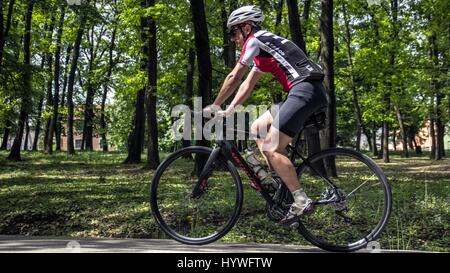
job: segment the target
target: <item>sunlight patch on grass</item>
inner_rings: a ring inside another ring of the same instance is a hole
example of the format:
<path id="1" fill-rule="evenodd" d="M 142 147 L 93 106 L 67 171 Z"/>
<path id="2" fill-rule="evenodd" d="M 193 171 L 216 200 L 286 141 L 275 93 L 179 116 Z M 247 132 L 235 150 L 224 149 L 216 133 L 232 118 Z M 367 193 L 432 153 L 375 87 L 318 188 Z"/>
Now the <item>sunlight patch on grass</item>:
<path id="1" fill-rule="evenodd" d="M 24 162 L 12 163 L 5 160 L 7 153 L 0 150 L 0 234 L 18 234 L 33 235 L 132 238 L 166 238 L 152 216 L 149 205 L 149 188 L 154 171 L 143 170 L 143 165 L 120 165 L 127 155 L 118 153 L 86 152 L 71 156 L 61 153 L 51 156 L 38 153 L 24 152 Z M 425 157 L 415 157 L 407 159 L 393 156 L 389 165 L 377 159 L 389 178 L 393 193 L 393 212 L 391 220 L 380 242 L 383 248 L 401 248 L 444 251 L 448 251 L 450 209 L 450 160 L 431 161 Z M 289 229 L 283 229 L 276 223 L 269 221 L 265 214 L 265 203 L 249 185 L 249 180 L 240 172 L 244 188 L 244 204 L 238 224 L 221 240 L 227 242 L 243 242 L 308 244 L 299 234 Z M 168 190 L 181 188 L 185 186 L 182 182 L 189 175 L 175 170 L 172 175 L 173 181 Z M 361 182 L 371 177 L 355 172 L 359 168 L 350 162 L 347 166 L 346 176 Z M 205 211 L 213 214 L 228 207 L 224 199 L 216 198 Z M 228 181 L 220 173 L 217 177 L 217 192 L 211 191 L 213 195 L 219 192 L 224 192 Z M 173 202 L 165 205 L 185 209 L 187 205 Z M 306 186 L 315 183 L 312 179 L 301 182 Z"/>

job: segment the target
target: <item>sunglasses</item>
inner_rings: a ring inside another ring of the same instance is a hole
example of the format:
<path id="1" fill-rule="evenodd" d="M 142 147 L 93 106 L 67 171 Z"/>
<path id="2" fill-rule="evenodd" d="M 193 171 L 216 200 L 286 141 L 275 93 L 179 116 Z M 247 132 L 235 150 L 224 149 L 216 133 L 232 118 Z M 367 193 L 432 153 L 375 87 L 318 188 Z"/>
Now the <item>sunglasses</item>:
<path id="1" fill-rule="evenodd" d="M 233 38 L 239 30 L 237 29 L 239 28 L 232 28 L 229 32 L 230 37 Z"/>
<path id="2" fill-rule="evenodd" d="M 244 27 L 249 23 L 244 23 L 239 25 L 235 27 L 234 27 L 229 31 L 230 39 L 233 38 L 234 38 L 234 37 L 239 30 L 239 27 L 243 28 Z"/>

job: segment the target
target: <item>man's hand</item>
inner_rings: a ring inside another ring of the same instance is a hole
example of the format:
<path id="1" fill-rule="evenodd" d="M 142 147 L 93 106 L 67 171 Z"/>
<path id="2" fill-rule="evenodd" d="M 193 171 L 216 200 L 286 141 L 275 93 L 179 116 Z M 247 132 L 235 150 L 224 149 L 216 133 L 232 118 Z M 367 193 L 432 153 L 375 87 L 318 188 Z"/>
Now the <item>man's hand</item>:
<path id="1" fill-rule="evenodd" d="M 224 111 L 219 111 L 217 112 L 217 116 L 222 117 L 227 117 L 233 114 L 235 109 L 233 107 L 229 107 Z"/>
<path id="2" fill-rule="evenodd" d="M 203 109 L 203 116 L 206 117 L 211 117 L 213 116 L 219 112 L 221 112 L 221 110 L 220 106 L 212 104 L 208 106 Z M 214 112 L 214 115 L 213 114 Z"/>

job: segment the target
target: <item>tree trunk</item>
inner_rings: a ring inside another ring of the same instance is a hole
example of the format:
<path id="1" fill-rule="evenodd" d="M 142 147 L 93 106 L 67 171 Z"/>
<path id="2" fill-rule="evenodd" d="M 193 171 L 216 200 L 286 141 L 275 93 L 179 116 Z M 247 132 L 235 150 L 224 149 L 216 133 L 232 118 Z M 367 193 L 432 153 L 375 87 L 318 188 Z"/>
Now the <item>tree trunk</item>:
<path id="1" fill-rule="evenodd" d="M 422 149 L 420 145 L 418 144 L 417 143 L 415 138 L 413 134 L 411 137 L 411 139 L 413 146 L 414 150 L 415 148 L 416 155 L 421 155 L 422 153 Z"/>
<path id="2" fill-rule="evenodd" d="M 436 95 L 436 154 L 435 159 L 437 160 L 441 160 L 445 154 L 444 143 L 444 133 L 445 127 L 442 120 L 442 112 L 441 110 L 443 95 L 438 91 Z"/>
<path id="3" fill-rule="evenodd" d="M 435 159 L 440 161 L 445 154 L 444 143 L 444 133 L 445 127 L 442 120 L 442 113 L 441 106 L 444 96 L 440 90 L 440 83 L 438 78 L 433 74 L 432 84 L 435 94 L 436 99 L 435 114 L 435 119 L 436 127 L 435 131 L 436 137 L 436 150 Z M 439 56 L 437 40 L 437 35 L 433 31 L 431 39 L 431 58 L 433 63 L 435 67 L 439 67 Z"/>
<path id="4" fill-rule="evenodd" d="M 39 136 L 41 128 L 41 120 L 42 110 L 43 106 L 44 98 L 42 97 L 39 102 L 37 118 L 36 120 L 35 133 L 32 147 L 32 151 L 36 151 L 38 150 L 38 146 Z"/>
<path id="5" fill-rule="evenodd" d="M 145 125 L 145 110 L 144 112 L 145 104 L 145 89 L 143 89 L 138 91 L 137 96 L 135 107 L 135 112 L 133 120 L 133 128 L 128 138 L 128 155 L 124 163 L 127 164 L 137 164 L 141 162 L 141 154 L 144 143 Z"/>
<path id="6" fill-rule="evenodd" d="M 397 103 L 394 106 L 395 111 L 396 113 L 397 119 L 399 123 L 403 149 L 402 152 L 402 157 L 404 157 L 408 158 L 409 156 L 407 144 L 407 134 L 405 129 L 403 117 Z"/>
<path id="7" fill-rule="evenodd" d="M 396 136 L 396 132 L 395 129 L 392 133 L 392 139 L 393 147 L 394 151 L 397 151 L 396 147 L 396 143 L 397 139 Z"/>
<path id="8" fill-rule="evenodd" d="M 378 159 L 382 159 L 383 157 L 384 151 L 385 145 L 384 147 L 385 139 L 385 135 L 384 131 L 385 133 L 384 121 L 381 126 L 381 131 L 382 129 L 380 141 L 381 142 L 380 145 L 380 150 L 378 154 Z"/>
<path id="9" fill-rule="evenodd" d="M 444 128 L 442 120 L 442 115 L 441 106 L 443 95 L 440 90 L 440 85 L 439 80 L 434 74 L 432 77 L 432 88 L 434 91 L 434 95 L 436 99 L 436 105 L 431 107 L 434 107 L 434 121 L 436 125 L 436 128 L 434 128 L 435 138 L 435 149 L 434 160 L 441 160 L 444 154 Z M 433 31 L 429 39 L 430 45 L 430 58 L 435 67 L 439 67 L 439 56 L 437 40 L 437 35 L 435 31 Z"/>
<path id="10" fill-rule="evenodd" d="M 289 25 L 292 38 L 292 41 L 296 44 L 306 53 L 306 45 L 303 36 L 301 26 L 298 9 L 298 4 L 297 0 L 287 0 L 287 4 L 289 17 Z"/>
<path id="11" fill-rule="evenodd" d="M 2 63 L 3 57 L 4 43 L 5 45 L 4 38 L 4 24 L 3 5 L 3 0 L 0 0 L 0 74 L 2 71 Z"/>
<path id="12" fill-rule="evenodd" d="M 15 0 L 10 0 L 9 2 L 7 18 L 6 22 L 6 26 L 4 32 L 5 33 L 4 37 L 7 37 L 9 33 L 10 27 L 11 29 L 12 16 L 14 9 Z"/>
<path id="13" fill-rule="evenodd" d="M 297 1 L 288 0 L 287 3 L 289 14 L 289 22 L 291 35 L 294 43 L 306 53 L 306 47 L 301 30 L 301 26 L 299 18 L 298 10 Z M 321 150 L 320 139 L 319 132 L 312 130 L 305 130 L 305 135 L 307 143 L 308 151 L 308 155 L 310 155 Z M 325 168 L 322 164 L 318 163 L 316 167 L 319 171 L 323 172 Z"/>
<path id="14" fill-rule="evenodd" d="M 72 52 L 72 44 L 67 47 L 64 69 L 64 76 L 62 92 L 60 104 L 61 109 L 62 108 L 66 107 L 66 94 L 68 78 L 68 70 L 71 52 Z M 58 115 L 58 122 L 57 127 L 58 125 L 58 130 L 56 131 L 57 135 L 56 137 L 57 141 L 56 151 L 60 151 L 61 149 L 61 140 L 62 132 L 64 127 L 62 126 L 63 122 L 63 118 L 68 118 L 61 115 Z"/>
<path id="15" fill-rule="evenodd" d="M 373 156 L 378 157 L 379 153 L 378 154 L 377 144 L 376 139 L 377 141 L 377 133 L 378 129 L 376 125 L 377 124 L 374 124 L 373 129 L 372 138 L 373 136 L 373 142 L 372 140 L 373 146 Z"/>
<path id="16" fill-rule="evenodd" d="M 8 8 L 8 11 L 6 21 L 6 25 L 4 25 L 4 22 L 3 7 L 0 9 L 2 10 L 0 15 L 1 19 L 0 26 L 1 24 L 0 31 L 0 60 L 0 74 L 2 71 L 2 66 L 3 56 L 6 39 L 8 37 L 10 28 L 11 26 L 12 17 L 15 0 L 10 0 Z M 4 3 L 0 4 L 0 5 L 4 5 L 2 4 Z"/>
<path id="17" fill-rule="evenodd" d="M 108 85 L 111 81 L 112 69 L 113 71 L 114 63 L 113 54 L 115 46 L 115 42 L 117 30 L 117 26 L 116 28 L 115 26 L 112 34 L 110 46 L 109 51 L 109 63 L 108 70 L 104 85 L 104 89 L 102 97 L 101 110 L 100 122 L 102 141 L 102 148 L 104 152 L 108 152 L 107 132 L 107 128 L 105 110 L 105 106 L 107 97 L 108 89 Z"/>
<path id="18" fill-rule="evenodd" d="M 8 37 L 11 26 L 12 15 L 14 10 L 14 4 L 15 0 L 10 0 L 9 3 L 8 9 L 8 13 L 6 17 L 6 24 L 4 27 L 5 29 L 3 30 L 3 17 L 2 19 L 2 23 L 1 21 L 2 26 L 0 29 L 2 38 L 0 42 L 0 75 L 2 71 L 3 51 L 5 46 L 6 38 Z M 2 143 L 0 147 L 0 150 L 6 150 L 8 146 L 9 134 L 11 129 L 12 123 L 9 119 L 7 120 L 6 121 L 6 125 L 3 132 L 3 136 Z M 3 16 L 3 12 L 2 15 Z"/>
<path id="19" fill-rule="evenodd" d="M 327 90 L 329 101 L 327 116 L 329 120 L 329 126 L 324 130 L 325 142 L 324 148 L 331 148 L 336 147 L 336 104 L 334 78 L 334 45 L 333 22 L 333 0 L 322 0 L 321 5 L 322 9 L 320 23 L 321 51 L 321 58 L 323 65 L 325 77 L 324 82 Z M 336 172 L 335 163 L 330 161 L 331 162 L 325 162 L 327 169 L 327 173 L 332 176 L 336 176 Z"/>
<path id="20" fill-rule="evenodd" d="M 35 132 L 34 138 L 32 146 L 32 151 L 37 151 L 38 149 L 38 145 L 39 137 L 41 129 L 41 119 L 43 107 L 44 100 L 44 96 L 42 95 L 39 101 L 38 107 L 38 111 L 36 119 Z M 45 54 L 43 54 L 41 66 L 41 70 L 43 70 L 45 65 Z M 47 27 L 44 27 L 45 30 L 47 30 Z M 44 88 L 45 90 L 45 85 Z"/>
<path id="21" fill-rule="evenodd" d="M 383 160 L 386 164 L 390 162 L 389 155 L 389 136 L 390 124 L 387 120 L 383 121 L 383 131 L 382 138 L 383 150 L 382 156 Z M 385 120 L 389 114 L 390 106 L 390 95 L 388 91 L 384 96 L 385 108 Z"/>
<path id="22" fill-rule="evenodd" d="M 193 105 L 192 101 L 193 95 L 194 73 L 195 69 L 195 58 L 196 56 L 194 47 L 189 49 L 189 53 L 188 62 L 186 68 L 186 76 L 185 97 L 185 104 L 189 106 L 190 109 L 193 109 Z M 183 139 L 182 141 L 182 145 L 183 147 L 187 147 L 191 146 L 191 140 L 189 139 Z"/>
<path id="23" fill-rule="evenodd" d="M 95 94 L 95 90 L 91 80 L 88 80 L 87 93 L 85 106 L 84 121 L 83 140 L 84 138 L 84 148 L 89 151 L 93 151 L 93 130 L 94 110 L 94 106 L 93 106 Z"/>
<path id="24" fill-rule="evenodd" d="M 136 164 L 141 163 L 141 154 L 144 146 L 145 130 L 145 118 L 146 110 L 145 112 L 146 102 L 146 90 L 145 88 L 138 91 L 137 98 L 135 106 L 135 112 L 133 120 L 133 128 L 128 138 L 128 155 L 124 163 L 127 164 Z M 148 61 L 149 40 L 148 23 L 146 17 L 141 17 L 140 20 L 141 25 L 140 26 L 141 40 L 143 44 L 141 51 L 141 70 L 147 72 L 149 60 Z M 141 3 L 142 8 L 147 8 L 147 0 L 142 0 Z"/>
<path id="25" fill-rule="evenodd" d="M 408 127 L 405 127 L 406 131 L 407 137 L 409 148 L 410 151 L 414 150 L 414 146 L 413 139 L 415 139 L 415 134 L 414 127 L 416 126 L 412 125 Z"/>
<path id="26" fill-rule="evenodd" d="M 210 46 L 208 30 L 206 20 L 205 9 L 203 0 L 190 0 L 192 17 L 194 26 L 197 62 L 199 78 L 198 85 L 198 96 L 202 97 L 202 103 L 204 107 L 210 104 L 212 88 L 212 67 L 210 55 Z M 200 146 L 207 146 L 207 141 L 202 138 L 195 143 Z"/>
<path id="27" fill-rule="evenodd" d="M 2 139 L 2 143 L 0 147 L 0 150 L 7 150 L 8 145 L 9 135 L 11 128 L 13 124 L 12 123 L 8 118 L 6 121 L 6 124 L 4 130 Z"/>
<path id="28" fill-rule="evenodd" d="M 390 162 L 389 155 L 389 136 L 390 124 L 387 120 L 390 112 L 391 104 L 390 92 L 388 89 L 383 96 L 383 100 L 385 104 L 385 109 L 383 125 L 383 160 L 386 164 Z M 398 11 L 398 0 L 391 0 L 392 29 L 393 28 L 391 40 L 396 41 L 398 37 L 398 29 L 397 25 Z M 396 49 L 397 48 L 393 47 L 390 52 L 390 64 L 392 71 L 396 71 L 395 67 L 396 61 Z M 392 88 L 394 83 L 389 81 L 388 86 Z M 378 25 L 377 30 L 378 32 Z"/>
<path id="29" fill-rule="evenodd" d="M 223 41 L 223 55 L 224 63 L 227 67 L 232 68 L 235 66 L 235 62 L 236 62 L 235 58 L 235 53 L 236 49 L 235 45 L 230 39 L 227 26 L 228 14 L 226 10 L 226 5 L 225 0 L 220 0 L 221 12 L 222 21 Z"/>
<path id="30" fill-rule="evenodd" d="M 429 123 L 430 131 L 429 137 L 430 139 L 430 159 L 435 159 L 436 157 L 436 146 L 435 139 L 436 141 L 435 128 L 435 121 L 432 114 L 430 112 L 430 125 Z"/>
<path id="31" fill-rule="evenodd" d="M 96 58 L 95 41 L 94 37 L 95 27 L 92 25 L 90 35 L 88 31 L 89 43 L 89 51 L 90 55 L 88 67 L 87 91 L 85 104 L 84 111 L 83 134 L 82 143 L 82 149 L 85 149 L 91 151 L 93 150 L 93 129 L 94 109 L 94 105 L 95 89 L 92 77 L 94 68 L 94 63 Z"/>
<path id="32" fill-rule="evenodd" d="M 28 148 L 28 141 L 30 130 L 29 124 L 29 120 L 28 119 L 26 120 L 25 135 L 23 150 L 26 151 L 30 150 Z"/>
<path id="33" fill-rule="evenodd" d="M 22 71 L 22 79 L 23 83 L 22 98 L 18 125 L 18 129 L 9 155 L 7 159 L 13 161 L 21 161 L 21 146 L 25 123 L 28 117 L 28 113 L 32 103 L 30 94 L 31 90 L 31 49 L 30 51 L 31 43 L 31 34 L 32 16 L 34 4 L 34 1 L 30 1 L 27 6 L 27 10 L 25 20 L 24 48 L 24 59 L 25 71 Z"/>
<path id="34" fill-rule="evenodd" d="M 357 121 L 356 123 L 356 128 L 355 132 L 356 136 L 356 140 L 355 149 L 358 151 L 362 150 L 361 149 L 361 128 L 358 123 Z"/>
<path id="35" fill-rule="evenodd" d="M 210 49 L 209 36 L 206 22 L 206 18 L 204 5 L 204 1 L 202 0 L 197 1 L 191 0 L 191 10 L 193 17 L 194 23 L 195 39 L 197 60 L 198 70 L 199 76 L 198 95 L 202 97 L 202 102 L 204 106 L 209 105 L 211 100 L 212 82 L 212 67 L 210 55 Z"/>
<path id="36" fill-rule="evenodd" d="M 305 0 L 304 3 L 304 7 L 303 14 L 302 18 L 303 18 L 302 22 L 303 32 L 304 36 L 307 37 L 307 26 L 309 21 L 310 11 L 311 4 L 311 0 Z"/>
<path id="37" fill-rule="evenodd" d="M 160 163 L 158 145 L 158 134 L 157 113 L 157 109 L 156 105 L 157 101 L 157 69 L 158 65 L 157 46 L 157 33 L 156 24 L 153 18 L 150 17 L 146 19 L 149 30 L 147 55 L 148 53 L 147 78 L 148 76 L 147 91 L 146 108 L 147 114 L 148 138 L 147 161 L 147 167 L 152 170 L 156 170 Z M 147 0 L 147 6 L 152 8 L 155 4 L 155 0 Z"/>
<path id="38" fill-rule="evenodd" d="M 352 85 L 351 89 L 354 109 L 358 128 L 357 130 L 358 134 L 357 136 L 360 140 L 361 129 L 365 135 L 367 139 L 370 151 L 372 148 L 370 134 L 367 129 L 365 123 L 362 118 L 362 113 L 360 107 L 358 96 L 356 88 L 356 82 L 354 77 L 353 66 L 353 60 L 351 46 L 352 37 L 351 36 L 349 24 L 350 21 L 347 14 L 347 7 L 343 2 L 342 7 L 344 18 L 346 38 L 345 40 L 347 49 L 347 57 L 348 63 L 350 70 L 350 74 Z M 360 145 L 357 145 L 357 149 L 359 150 Z"/>
<path id="39" fill-rule="evenodd" d="M 80 53 L 80 47 L 84 30 L 85 25 L 87 18 L 83 12 L 81 15 L 79 27 L 77 31 L 77 36 L 73 48 L 70 72 L 68 80 L 67 99 L 68 114 L 67 121 L 67 152 L 70 156 L 75 154 L 74 141 L 74 109 L 73 96 L 75 80 L 75 76 L 77 68 L 78 60 Z"/>
<path id="40" fill-rule="evenodd" d="M 212 88 L 212 67 L 210 55 L 210 45 L 204 4 L 204 0 L 190 0 L 190 6 L 194 28 L 197 61 L 198 73 L 199 77 L 198 84 L 198 96 L 202 97 L 202 106 L 204 107 L 210 104 Z M 202 166 L 206 163 L 207 157 L 203 156 L 196 157 L 195 169 L 194 171 L 198 173 L 202 170 Z M 208 142 L 202 136 L 201 139 L 196 141 L 196 146 L 208 146 Z"/>
<path id="41" fill-rule="evenodd" d="M 279 36 L 281 35 L 281 27 L 283 16 L 283 8 L 284 0 L 279 0 L 276 8 L 277 12 L 275 24 L 275 34 Z"/>
<path id="42" fill-rule="evenodd" d="M 53 154 L 53 135 L 57 136 L 56 129 L 57 131 L 58 115 L 59 103 L 60 81 L 60 65 L 61 51 L 62 43 L 61 45 L 64 24 L 65 16 L 65 7 L 63 4 L 61 7 L 61 12 L 58 29 L 56 45 L 55 59 L 54 80 L 54 89 L 52 118 L 49 129 L 47 151 L 49 154 Z"/>
<path id="43" fill-rule="evenodd" d="M 49 52 L 48 52 L 46 57 L 47 61 L 48 77 L 49 77 L 47 81 L 47 87 L 46 104 L 45 111 L 51 111 L 53 108 L 54 102 L 53 93 L 52 95 L 53 79 L 53 55 Z M 49 132 L 52 118 L 49 116 L 46 120 L 45 124 L 44 135 L 44 151 L 48 152 L 48 146 Z M 51 21 L 49 29 L 48 38 L 50 40 L 52 40 L 53 36 L 54 27 L 55 21 L 55 17 L 56 16 L 52 15 Z"/>

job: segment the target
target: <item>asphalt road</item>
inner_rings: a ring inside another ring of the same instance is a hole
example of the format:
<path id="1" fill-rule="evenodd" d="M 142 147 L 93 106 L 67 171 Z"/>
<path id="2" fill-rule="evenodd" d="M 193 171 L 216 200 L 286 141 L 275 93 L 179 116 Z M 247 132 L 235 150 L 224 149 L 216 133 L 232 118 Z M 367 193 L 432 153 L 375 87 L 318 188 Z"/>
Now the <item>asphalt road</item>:
<path id="1" fill-rule="evenodd" d="M 258 244 L 254 243 L 246 244 L 215 243 L 202 246 L 194 246 L 184 245 L 171 240 L 139 239 L 108 239 L 74 238 L 35 237 L 15 236 L 6 236 L 0 235 L 0 252 L 5 253 L 15 252 L 36 253 L 315 253 L 324 251 L 318 248 L 310 246 L 287 245 L 273 244 Z M 360 252 L 412 252 L 410 251 L 397 251 L 374 249 L 376 251 L 365 249 Z"/>
<path id="2" fill-rule="evenodd" d="M 139 239 L 104 239 L 82 238 L 64 238 L 42 237 L 8 236 L 0 236 L 0 252 L 56 253 L 140 253 L 237 253 L 252 253 L 289 252 L 321 252 L 319 248 L 288 245 L 266 244 L 237 244 L 217 243 L 201 246 L 192 246 L 181 244 L 175 241 L 171 240 Z"/>

